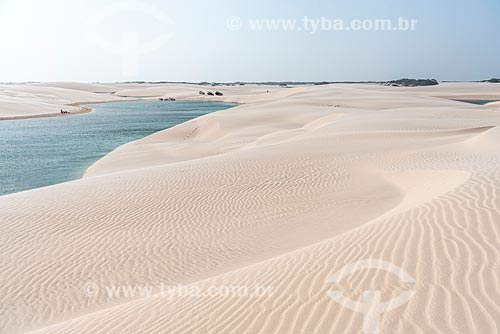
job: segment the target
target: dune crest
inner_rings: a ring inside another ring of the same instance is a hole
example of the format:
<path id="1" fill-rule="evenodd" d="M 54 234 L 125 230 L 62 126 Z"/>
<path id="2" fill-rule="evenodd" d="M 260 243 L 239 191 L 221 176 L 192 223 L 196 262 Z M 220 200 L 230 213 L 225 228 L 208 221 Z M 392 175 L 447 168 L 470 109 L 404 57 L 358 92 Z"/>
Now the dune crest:
<path id="1" fill-rule="evenodd" d="M 387 180 L 403 190 L 405 195 L 402 201 L 398 206 L 384 214 L 382 218 L 389 217 L 396 214 L 401 213 L 429 202 L 436 198 L 449 192 L 463 184 L 471 177 L 470 173 L 463 171 L 441 170 L 422 170 L 418 171 L 394 172 L 383 174 Z"/>
<path id="2" fill-rule="evenodd" d="M 438 86 L 407 89 L 374 85 L 333 85 L 284 88 L 251 85 L 226 88 L 223 99 L 243 105 L 201 117 L 122 146 L 94 164 L 81 180 L 0 197 L 0 333 L 169 333 L 198 334 L 343 333 L 362 333 L 364 322 L 363 314 L 329 297 L 332 290 L 360 303 L 370 296 L 386 301 L 411 291 L 411 299 L 379 316 L 380 333 L 496 333 L 500 327 L 500 170 L 500 153 L 496 147 L 500 115 L 494 107 L 460 103 L 449 99 L 497 95 L 490 84 L 445 83 Z M 64 83 L 31 88 L 16 88 L 16 98 L 25 93 L 28 102 L 45 103 L 40 91 L 60 95 L 77 90 L 86 97 L 90 90 L 114 90 L 113 96 L 123 99 L 166 95 L 181 99 L 199 99 L 200 86 L 115 84 L 90 86 Z M 269 288 L 264 295 L 161 295 L 161 284 L 189 286 L 206 292 L 211 287 Z M 337 281 L 331 281 L 347 266 L 372 260 L 388 264 L 414 278 L 406 281 L 385 267 L 364 266 Z M 146 295 L 109 295 L 106 288 L 134 285 L 153 287 Z"/>

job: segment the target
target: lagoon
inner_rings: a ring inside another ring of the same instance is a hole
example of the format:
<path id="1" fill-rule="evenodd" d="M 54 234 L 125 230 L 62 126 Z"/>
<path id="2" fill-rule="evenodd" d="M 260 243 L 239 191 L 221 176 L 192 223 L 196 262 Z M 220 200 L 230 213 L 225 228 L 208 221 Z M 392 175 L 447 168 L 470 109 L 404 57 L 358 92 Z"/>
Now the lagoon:
<path id="1" fill-rule="evenodd" d="M 155 132 L 168 128 L 205 114 L 235 106 L 231 103 L 187 101 L 171 101 L 167 102 L 143 100 L 141 101 L 120 102 L 86 105 L 94 109 L 91 113 L 58 117 L 0 121 L 0 196 L 16 192 L 47 186 L 80 178 L 90 165 L 111 151 L 124 144 L 144 137 Z"/>

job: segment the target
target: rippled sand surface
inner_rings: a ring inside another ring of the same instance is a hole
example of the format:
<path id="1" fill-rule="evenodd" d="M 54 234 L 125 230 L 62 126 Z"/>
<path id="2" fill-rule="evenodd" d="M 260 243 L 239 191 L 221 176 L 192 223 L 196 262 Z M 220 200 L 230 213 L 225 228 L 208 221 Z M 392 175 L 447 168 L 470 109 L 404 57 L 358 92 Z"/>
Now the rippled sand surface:
<path id="1" fill-rule="evenodd" d="M 378 318 L 380 333 L 497 333 L 500 328 L 500 109 L 498 103 L 475 105 L 452 100 L 500 100 L 498 85 L 476 83 L 452 83 L 423 88 L 399 88 L 370 85 L 336 85 L 287 88 L 248 86 L 224 88 L 224 101 L 245 103 L 237 107 L 209 114 L 120 147 L 90 167 L 82 180 L 0 197 L 0 333 L 267 333 L 360 333 L 376 329 L 365 320 L 369 311 L 342 304 L 332 293 L 365 305 L 371 295 L 386 301 Z M 198 86 L 169 85 L 145 87 L 114 86 L 116 97 L 172 96 L 185 99 L 198 99 Z M 266 287 L 267 293 L 259 295 L 163 295 L 161 284 L 190 286 L 206 292 L 210 287 Z M 155 287 L 145 295 L 109 295 L 105 287 L 134 285 Z M 389 303 L 408 292 L 409 298 L 399 305 Z"/>

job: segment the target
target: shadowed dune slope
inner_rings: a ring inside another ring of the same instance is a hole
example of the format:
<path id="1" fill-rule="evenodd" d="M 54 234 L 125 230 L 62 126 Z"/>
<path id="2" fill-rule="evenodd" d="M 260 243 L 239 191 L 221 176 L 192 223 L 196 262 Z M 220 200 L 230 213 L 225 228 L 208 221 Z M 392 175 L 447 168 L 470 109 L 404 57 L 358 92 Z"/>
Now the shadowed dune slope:
<path id="1" fill-rule="evenodd" d="M 237 87 L 224 98 L 246 104 L 201 117 L 120 147 L 90 167 L 82 180 L 0 197 L 0 333 L 252 333 L 362 333 L 364 315 L 341 305 L 328 295 L 335 290 L 351 300 L 364 301 L 366 291 L 379 291 L 382 300 L 390 300 L 407 291 L 414 293 L 406 303 L 380 315 L 380 333 L 497 333 L 500 329 L 500 153 L 498 149 L 500 114 L 495 107 L 467 106 L 435 96 L 484 95 L 491 93 L 487 84 L 442 84 L 438 88 L 406 89 L 365 85 L 336 85 L 275 89 L 268 94 L 265 87 Z M 409 274 L 415 280 L 407 283 L 383 268 L 362 267 L 337 281 L 331 281 L 346 265 L 367 260 L 384 260 Z M 264 288 L 266 293 L 250 295 L 211 295 L 206 292 L 212 287 Z M 179 85 L 148 88 L 120 87 L 122 95 L 158 94 L 161 89 L 177 93 Z M 150 286 L 146 294 L 110 295 L 107 287 Z M 162 293 L 161 285 L 192 287 L 203 293 L 194 296 Z M 97 290 L 88 296 L 88 286 Z"/>

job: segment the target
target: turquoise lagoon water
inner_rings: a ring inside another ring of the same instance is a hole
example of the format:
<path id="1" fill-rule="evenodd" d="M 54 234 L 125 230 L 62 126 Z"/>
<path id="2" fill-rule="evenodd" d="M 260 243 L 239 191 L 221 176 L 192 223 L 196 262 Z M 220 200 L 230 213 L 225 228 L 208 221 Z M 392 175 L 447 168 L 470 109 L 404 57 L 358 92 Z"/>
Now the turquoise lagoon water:
<path id="1" fill-rule="evenodd" d="M 212 102 L 189 102 L 133 101 L 88 105 L 95 110 L 91 113 L 60 117 L 18 120 L 0 121 L 0 195 L 56 184 L 80 178 L 85 170 L 93 163 L 122 144 L 145 137 L 150 134 L 176 125 L 201 115 L 231 107 L 236 104 Z"/>

